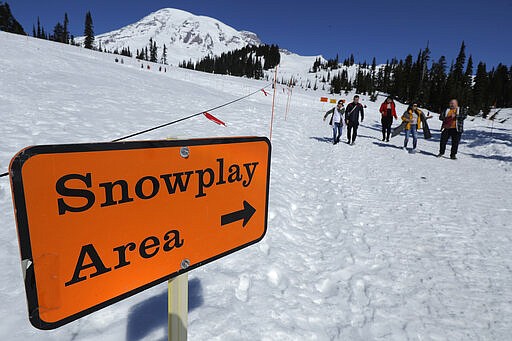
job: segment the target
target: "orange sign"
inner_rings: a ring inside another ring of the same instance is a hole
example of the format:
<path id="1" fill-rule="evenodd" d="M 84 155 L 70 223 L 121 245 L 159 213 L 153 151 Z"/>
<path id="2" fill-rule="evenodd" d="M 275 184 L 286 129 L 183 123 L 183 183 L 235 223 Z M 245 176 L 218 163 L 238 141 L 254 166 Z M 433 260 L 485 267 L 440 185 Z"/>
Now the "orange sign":
<path id="1" fill-rule="evenodd" d="M 335 99 L 330 99 L 330 103 L 332 104 L 336 104 L 337 102 L 337 100 Z"/>
<path id="2" fill-rule="evenodd" d="M 321 97 L 320 100 L 322 102 L 328 102 L 328 98 L 326 97 Z"/>
<path id="3" fill-rule="evenodd" d="M 11 162 L 10 171 L 20 247 L 31 323 L 39 329 L 53 329 L 178 275 L 255 243 L 262 239 L 266 232 L 270 163 L 270 143 L 267 138 L 250 137 L 179 141 L 159 141 L 43 146 L 30 147 L 19 152 Z"/>

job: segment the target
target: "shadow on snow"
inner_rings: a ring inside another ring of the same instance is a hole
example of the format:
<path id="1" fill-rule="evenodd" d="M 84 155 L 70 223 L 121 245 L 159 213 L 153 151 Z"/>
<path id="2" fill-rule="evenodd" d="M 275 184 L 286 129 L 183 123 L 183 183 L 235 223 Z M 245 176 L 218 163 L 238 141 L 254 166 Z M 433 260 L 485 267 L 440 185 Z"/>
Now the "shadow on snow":
<path id="1" fill-rule="evenodd" d="M 310 137 L 310 139 L 315 140 L 319 142 L 327 143 L 332 144 L 333 141 L 332 138 L 324 137 Z"/>
<path id="2" fill-rule="evenodd" d="M 143 339 L 151 333 L 160 328 L 164 328 L 167 336 L 168 318 L 168 291 L 166 290 L 161 293 L 144 301 L 139 303 L 131 308 L 129 312 L 127 322 L 126 341 L 138 341 Z M 204 303 L 202 286 L 199 279 L 195 278 L 188 282 L 188 304 L 189 312 L 199 307 Z M 163 340 L 167 340 L 166 336 Z"/>

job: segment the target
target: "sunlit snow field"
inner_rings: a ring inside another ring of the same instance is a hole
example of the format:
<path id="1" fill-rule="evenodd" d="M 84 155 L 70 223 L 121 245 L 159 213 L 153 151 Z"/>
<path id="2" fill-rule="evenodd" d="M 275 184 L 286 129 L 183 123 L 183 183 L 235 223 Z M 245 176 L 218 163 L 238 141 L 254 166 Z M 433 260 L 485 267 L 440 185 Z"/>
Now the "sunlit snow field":
<path id="1" fill-rule="evenodd" d="M 437 159 L 440 121 L 435 117 L 430 122 L 434 137 L 429 141 L 419 138 L 420 153 L 412 154 L 402 150 L 403 136 L 396 137 L 389 143 L 381 143 L 379 101 L 373 103 L 363 96 L 366 114 L 355 146 L 331 145 L 331 129 L 321 118 L 330 107 L 318 101 L 327 93 L 294 89 L 289 115 L 284 119 L 287 94 L 278 86 L 274 127 L 268 233 L 262 242 L 189 273 L 189 340 L 508 340 L 512 330 L 512 117 L 503 123 L 468 118 L 458 160 Z M 267 82 L 207 74 L 169 67 L 166 73 L 143 69 L 135 59 L 124 58 L 124 65 L 114 63 L 114 56 L 0 32 L 0 172 L 6 172 L 12 155 L 28 145 L 107 141 L 213 107 L 266 86 Z M 167 340 L 167 287 L 165 283 L 53 331 L 37 331 L 29 323 L 8 177 L 0 179 L 0 321 L 0 340 Z M 272 97 L 259 94 L 213 113 L 228 124 L 226 128 L 199 117 L 138 137 L 142 139 L 189 138 L 217 136 L 269 136 Z M 282 70 L 298 70 L 291 59 L 283 58 Z M 510 110 L 498 113 L 501 120 L 512 116 Z M 400 114 L 406 106 L 397 103 Z M 352 94 L 336 98 L 351 98 Z"/>

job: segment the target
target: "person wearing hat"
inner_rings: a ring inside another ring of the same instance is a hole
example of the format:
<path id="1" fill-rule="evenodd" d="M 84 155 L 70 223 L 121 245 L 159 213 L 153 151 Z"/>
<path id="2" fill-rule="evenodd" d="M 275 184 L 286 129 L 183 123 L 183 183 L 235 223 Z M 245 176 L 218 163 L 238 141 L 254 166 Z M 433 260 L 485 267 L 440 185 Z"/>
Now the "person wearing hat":
<path id="1" fill-rule="evenodd" d="M 382 137 L 383 135 L 382 141 L 390 142 L 389 141 L 391 133 L 391 129 L 393 120 L 393 117 L 396 121 L 398 117 L 397 117 L 395 104 L 391 96 L 388 96 L 385 101 L 381 104 L 380 109 L 381 116 L 382 132 Z"/>
<path id="2" fill-rule="evenodd" d="M 337 106 L 326 112 L 323 119 L 325 121 L 328 116 L 331 115 L 330 123 L 328 123 L 332 126 L 333 132 L 333 144 L 336 145 L 340 140 L 342 133 L 343 127 L 344 107 L 343 100 L 338 100 Z"/>

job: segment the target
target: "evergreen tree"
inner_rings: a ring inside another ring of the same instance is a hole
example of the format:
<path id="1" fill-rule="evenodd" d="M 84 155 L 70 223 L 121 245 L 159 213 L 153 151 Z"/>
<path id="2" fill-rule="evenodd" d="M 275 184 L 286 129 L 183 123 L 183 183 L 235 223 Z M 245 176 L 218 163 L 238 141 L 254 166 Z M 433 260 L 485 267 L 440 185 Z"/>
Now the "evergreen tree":
<path id="1" fill-rule="evenodd" d="M 505 100 L 504 106 L 509 108 L 512 107 L 512 64 L 509 68 L 508 75 L 508 80 L 505 84 L 505 96 L 504 100 Z"/>
<path id="2" fill-rule="evenodd" d="M 436 112 L 440 112 L 447 101 L 446 86 L 447 77 L 446 72 L 446 60 L 445 56 L 441 56 L 437 62 L 433 63 L 430 71 L 430 75 L 429 108 Z"/>
<path id="3" fill-rule="evenodd" d="M 69 44 L 70 37 L 69 28 L 69 21 L 67 13 L 66 12 L 64 16 L 63 29 L 62 39 L 61 41 L 62 43 Z"/>
<path id="4" fill-rule="evenodd" d="M 346 91 L 344 92 L 348 92 L 352 90 L 352 84 L 349 80 L 348 76 L 348 72 L 346 69 L 341 71 L 340 77 L 341 89 L 344 90 Z"/>
<path id="5" fill-rule="evenodd" d="M 507 89 L 509 89 L 511 81 L 509 71 L 507 67 L 500 63 L 497 68 L 492 70 L 490 74 L 490 83 L 489 92 L 490 100 L 493 105 L 498 108 L 506 107 L 509 103 L 510 97 L 510 93 L 507 94 Z"/>
<path id="6" fill-rule="evenodd" d="M 84 47 L 87 49 L 92 49 L 94 48 L 93 43 L 94 45 L 94 34 L 92 16 L 89 10 L 86 14 L 85 18 L 85 22 L 84 35 L 85 36 L 84 43 Z"/>
<path id="7" fill-rule="evenodd" d="M 260 58 L 258 58 L 256 62 L 255 67 L 254 78 L 256 79 L 260 79 L 264 77 L 263 67 Z"/>
<path id="8" fill-rule="evenodd" d="M 33 28 L 32 33 L 33 31 L 32 35 L 33 37 L 37 37 L 36 32 L 35 25 L 33 25 Z"/>
<path id="9" fill-rule="evenodd" d="M 488 93 L 489 89 L 489 76 L 486 70 L 486 63 L 480 62 L 477 67 L 476 77 L 475 75 L 473 90 L 472 93 L 472 105 L 470 108 L 470 114 L 475 115 L 482 111 L 485 118 L 488 115 L 490 106 L 489 103 Z"/>
<path id="10" fill-rule="evenodd" d="M 162 64 L 167 65 L 167 48 L 165 44 L 164 43 L 164 47 L 163 48 L 161 60 Z"/>
<path id="11" fill-rule="evenodd" d="M 152 38 L 150 38 L 149 43 L 149 56 L 147 56 L 150 62 L 154 62 L 154 63 L 158 62 L 157 57 L 157 46 L 155 40 L 154 42 Z"/>
<path id="12" fill-rule="evenodd" d="M 418 80 L 417 91 L 417 101 L 423 105 L 429 104 L 430 100 L 429 96 L 431 83 L 428 75 L 428 64 L 430 60 L 431 51 L 429 47 L 428 41 L 425 49 L 420 51 L 416 68 L 417 75 L 416 78 Z"/>
<path id="13" fill-rule="evenodd" d="M 42 38 L 41 29 L 39 16 L 37 19 L 37 38 Z"/>
<path id="14" fill-rule="evenodd" d="M 58 42 L 62 42 L 63 40 L 64 30 L 62 25 L 59 21 L 55 26 L 53 31 L 53 35 L 51 40 Z"/>
<path id="15" fill-rule="evenodd" d="M 338 74 L 333 76 L 332 78 L 330 92 L 332 94 L 340 94 L 341 92 L 341 76 L 339 72 Z"/>
<path id="16" fill-rule="evenodd" d="M 20 23 L 16 20 L 11 11 L 8 3 L 4 3 L 0 2 L 0 31 L 10 32 L 15 34 L 26 35 L 24 30 Z"/>
<path id="17" fill-rule="evenodd" d="M 473 76 L 473 62 L 472 57 L 470 54 L 467 64 L 463 79 L 462 90 L 460 97 L 461 105 L 465 107 L 469 107 L 469 108 L 473 107 L 472 103 L 472 98 Z"/>
<path id="18" fill-rule="evenodd" d="M 460 50 L 455 62 L 455 63 L 451 69 L 448 78 L 447 90 L 450 98 L 455 98 L 460 100 L 462 98 L 464 89 L 464 67 L 466 58 L 465 49 L 465 44 L 466 43 L 462 42 Z"/>

